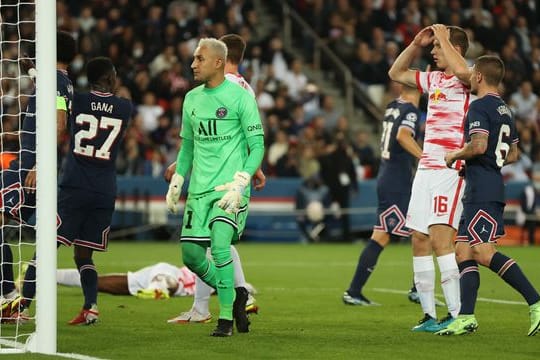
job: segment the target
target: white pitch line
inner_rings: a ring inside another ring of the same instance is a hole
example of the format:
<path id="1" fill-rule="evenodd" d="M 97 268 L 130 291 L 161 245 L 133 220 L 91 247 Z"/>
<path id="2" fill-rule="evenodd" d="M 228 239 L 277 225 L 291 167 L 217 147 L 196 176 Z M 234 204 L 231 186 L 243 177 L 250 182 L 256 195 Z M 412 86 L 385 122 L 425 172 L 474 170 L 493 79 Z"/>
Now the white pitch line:
<path id="1" fill-rule="evenodd" d="M 493 303 L 512 305 L 527 305 L 525 302 L 519 301 L 504 300 L 488 298 L 479 297 L 478 296 L 477 301 Z M 408 294 L 408 291 L 399 290 L 383 288 L 372 288 L 373 291 L 385 293 L 401 294 L 405 295 Z M 443 295 L 441 294 L 435 294 L 439 297 L 443 297 Z"/>
<path id="2" fill-rule="evenodd" d="M 57 353 L 54 355 L 61 357 L 62 357 L 79 360 L 106 360 L 106 359 L 89 356 L 80 354 L 70 353 Z"/>
<path id="3" fill-rule="evenodd" d="M 8 353 L 26 353 L 25 349 L 26 345 L 23 343 L 15 341 L 4 339 L 0 339 L 0 344 L 8 347 L 12 349 L 1 348 L 0 352 L 0 356 L 3 352 Z M 106 360 L 106 359 L 89 356 L 80 354 L 72 353 L 55 353 L 54 355 L 56 356 L 73 359 L 80 360 Z"/>

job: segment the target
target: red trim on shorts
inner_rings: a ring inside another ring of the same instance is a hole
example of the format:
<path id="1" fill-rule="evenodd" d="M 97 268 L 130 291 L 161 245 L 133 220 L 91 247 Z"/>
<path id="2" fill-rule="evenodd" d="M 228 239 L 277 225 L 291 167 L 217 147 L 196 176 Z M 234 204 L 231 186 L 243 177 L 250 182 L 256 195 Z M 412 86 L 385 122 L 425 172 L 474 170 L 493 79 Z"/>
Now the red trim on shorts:
<path id="1" fill-rule="evenodd" d="M 457 208 L 457 204 L 459 196 L 460 191 L 463 184 L 463 178 L 459 177 L 458 183 L 456 191 L 454 195 L 453 204 L 452 202 L 452 207 L 449 220 L 449 225 L 452 227 L 455 214 L 455 212 Z"/>

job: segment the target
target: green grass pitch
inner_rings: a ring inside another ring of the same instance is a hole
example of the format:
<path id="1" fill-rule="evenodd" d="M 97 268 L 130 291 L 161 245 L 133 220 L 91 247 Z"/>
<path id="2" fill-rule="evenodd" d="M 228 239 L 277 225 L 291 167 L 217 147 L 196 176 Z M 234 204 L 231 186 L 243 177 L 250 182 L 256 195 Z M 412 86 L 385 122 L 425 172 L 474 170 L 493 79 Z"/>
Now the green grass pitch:
<path id="1" fill-rule="evenodd" d="M 540 336 L 529 338 L 525 335 L 529 327 L 528 310 L 526 304 L 501 304 L 488 299 L 522 302 L 521 297 L 488 270 L 481 269 L 481 286 L 479 296 L 489 301 L 478 301 L 476 313 L 480 326 L 475 334 L 458 337 L 441 337 L 430 334 L 413 333 L 409 330 L 422 316 L 420 306 L 409 302 L 403 292 L 410 288 L 412 274 L 411 251 L 409 245 L 391 245 L 382 255 L 376 270 L 367 285 L 364 295 L 383 305 L 378 307 L 361 307 L 345 306 L 341 301 L 341 295 L 348 286 L 363 244 L 323 244 L 319 245 L 253 244 L 238 245 L 247 278 L 260 292 L 256 297 L 260 310 L 259 315 L 252 316 L 251 333 L 237 334 L 230 338 L 213 338 L 208 335 L 215 326 L 215 319 L 211 324 L 169 325 L 166 320 L 191 307 L 192 297 L 157 301 L 99 294 L 100 324 L 88 327 L 72 327 L 65 324 L 80 310 L 82 300 L 81 289 L 60 287 L 58 293 L 58 351 L 108 359 L 351 359 L 538 359 L 540 352 Z M 100 273 L 133 270 L 160 261 L 180 264 L 180 247 L 173 243 L 134 243 L 112 242 L 108 252 L 94 256 Z M 501 248 L 504 253 L 515 258 L 533 283 L 540 288 L 540 248 L 512 248 Z M 71 249 L 62 248 L 59 252 L 59 267 L 73 267 Z M 7 356 L 16 359 L 47 359 L 53 357 L 26 354 Z M 217 299 L 213 297 L 210 308 L 217 317 Z M 445 316 L 445 309 L 438 307 L 438 316 Z"/>

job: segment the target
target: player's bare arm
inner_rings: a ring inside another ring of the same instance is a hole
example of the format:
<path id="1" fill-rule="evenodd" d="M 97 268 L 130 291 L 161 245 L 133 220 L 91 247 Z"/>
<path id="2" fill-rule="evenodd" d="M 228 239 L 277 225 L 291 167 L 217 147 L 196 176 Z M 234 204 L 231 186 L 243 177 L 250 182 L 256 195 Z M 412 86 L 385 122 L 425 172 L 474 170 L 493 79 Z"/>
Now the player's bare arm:
<path id="1" fill-rule="evenodd" d="M 505 157 L 504 165 L 507 165 L 516 162 L 519 158 L 520 152 L 516 142 L 515 144 L 512 144 L 506 158 Z"/>
<path id="2" fill-rule="evenodd" d="M 403 148 L 412 155 L 418 159 L 420 159 L 422 155 L 422 149 L 416 141 L 414 137 L 414 133 L 408 128 L 403 126 L 400 127 L 396 136 L 396 139 Z"/>
<path id="3" fill-rule="evenodd" d="M 450 32 L 446 25 L 440 24 L 435 24 L 431 26 L 435 40 L 434 46 L 439 46 L 443 52 L 449 67 L 453 74 L 457 76 L 460 81 L 469 86 L 470 84 L 471 69 L 469 68 L 465 59 L 450 41 Z"/>
<path id="4" fill-rule="evenodd" d="M 393 80 L 410 86 L 416 86 L 416 71 L 409 68 L 413 60 L 418 49 L 432 44 L 434 38 L 432 30 L 430 27 L 426 27 L 419 32 L 409 46 L 406 47 L 396 59 L 388 73 L 389 77 Z"/>
<path id="5" fill-rule="evenodd" d="M 488 143 L 488 135 L 486 134 L 476 133 L 471 135 L 471 142 L 466 143 L 464 147 L 456 151 L 450 152 L 445 155 L 445 162 L 448 167 L 452 167 L 453 163 L 457 160 L 467 160 L 473 158 L 486 152 Z"/>

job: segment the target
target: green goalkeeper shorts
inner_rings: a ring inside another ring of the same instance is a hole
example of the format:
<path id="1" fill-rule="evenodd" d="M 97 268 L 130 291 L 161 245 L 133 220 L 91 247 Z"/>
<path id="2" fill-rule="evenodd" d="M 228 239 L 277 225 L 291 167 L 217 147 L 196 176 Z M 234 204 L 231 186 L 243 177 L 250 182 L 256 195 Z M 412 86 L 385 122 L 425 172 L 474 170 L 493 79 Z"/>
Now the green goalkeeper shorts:
<path id="1" fill-rule="evenodd" d="M 228 214 L 216 205 L 225 193 L 213 191 L 207 194 L 194 196 L 188 195 L 185 206 L 182 226 L 180 240 L 200 243 L 209 247 L 211 239 L 211 230 L 212 226 L 215 222 L 220 221 L 231 225 L 235 230 L 235 234 L 231 242 L 233 244 L 237 242 L 244 230 L 248 212 L 248 205 L 249 197 L 243 196 L 239 211 L 235 214 Z"/>

